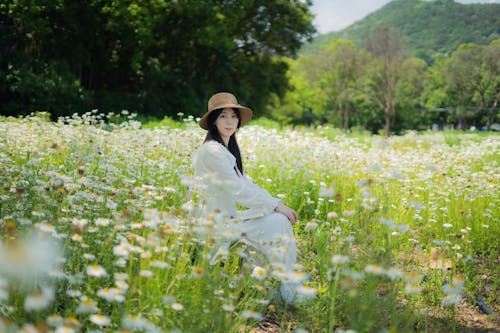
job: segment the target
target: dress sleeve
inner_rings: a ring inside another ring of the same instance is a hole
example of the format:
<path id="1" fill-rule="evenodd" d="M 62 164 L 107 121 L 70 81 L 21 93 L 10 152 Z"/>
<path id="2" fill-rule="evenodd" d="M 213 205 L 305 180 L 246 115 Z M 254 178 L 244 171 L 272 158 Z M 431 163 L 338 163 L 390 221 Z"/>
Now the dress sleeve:
<path id="1" fill-rule="evenodd" d="M 268 214 L 272 212 L 280 201 L 273 197 L 264 189 L 251 182 L 246 176 L 237 174 L 235 168 L 235 164 L 232 158 L 222 145 L 215 143 L 206 143 L 201 155 L 206 168 L 210 173 L 207 177 L 215 177 L 210 181 L 216 185 L 218 189 L 233 197 L 235 201 L 245 207 L 262 210 L 262 214 Z"/>

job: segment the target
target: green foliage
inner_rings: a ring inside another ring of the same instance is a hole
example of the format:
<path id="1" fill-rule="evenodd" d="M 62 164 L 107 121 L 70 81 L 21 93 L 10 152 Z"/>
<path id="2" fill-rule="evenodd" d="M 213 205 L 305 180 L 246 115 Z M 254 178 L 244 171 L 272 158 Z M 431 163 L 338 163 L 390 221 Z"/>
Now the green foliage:
<path id="1" fill-rule="evenodd" d="M 422 59 L 404 56 L 401 52 L 403 46 L 395 29 L 380 29 L 371 32 L 365 42 L 367 50 L 354 47 L 351 41 L 334 40 L 316 53 L 304 54 L 296 60 L 292 61 L 289 74 L 292 88 L 285 97 L 277 101 L 272 118 L 284 123 L 328 124 L 346 129 L 352 126 L 360 126 L 374 133 L 395 133 L 400 134 L 410 129 L 424 130 L 435 124 L 441 129 L 447 123 L 464 130 L 472 126 L 489 130 L 491 125 L 499 120 L 500 78 L 500 50 L 497 39 L 488 45 L 464 44 L 449 57 L 441 57 L 430 66 Z"/>
<path id="2" fill-rule="evenodd" d="M 294 56 L 303 41 L 311 36 L 314 31 L 312 24 L 313 17 L 309 10 L 312 1 L 270 1 L 222 2 L 214 0 L 206 1 L 164 1 L 158 0 L 134 2 L 126 0 L 114 1 L 65 1 L 5 0 L 0 5 L 0 75 L 0 98 L 10 102 L 0 105 L 0 114 L 25 114 L 33 111 L 49 109 L 55 115 L 87 112 L 91 107 L 105 112 L 119 112 L 124 109 L 161 118 L 182 112 L 197 116 L 204 111 L 207 98 L 216 91 L 227 90 L 234 92 L 241 102 L 251 106 L 258 113 L 262 112 L 273 94 L 283 96 L 287 83 L 285 76 L 287 65 L 279 57 Z M 8 79 L 11 69 L 21 76 Z"/>
<path id="3" fill-rule="evenodd" d="M 27 115 L 34 111 L 45 111 L 50 112 L 52 116 L 68 115 L 91 107 L 87 102 L 92 95 L 88 92 L 83 90 L 76 79 L 67 69 L 55 64 L 46 64 L 42 65 L 36 70 L 26 64 L 22 64 L 18 67 L 14 65 L 9 65 L 4 73 L 3 82 L 0 82 L 0 96 L 5 98 L 0 108 L 2 114 L 11 115 Z"/>
<path id="4" fill-rule="evenodd" d="M 266 129 L 281 129 L 282 127 L 281 123 L 278 122 L 274 120 L 264 117 L 258 117 L 260 118 L 251 121 L 250 124 L 255 126 L 259 126 Z"/>
<path id="5" fill-rule="evenodd" d="M 443 55 L 448 56 L 462 44 L 471 42 L 481 44 L 487 44 L 500 37 L 500 4 L 496 3 L 470 4 L 463 4 L 457 3 L 452 0 L 436 0 L 430 1 L 416 0 L 395 0 L 341 31 L 328 33 L 320 36 L 304 46 L 301 50 L 301 54 L 318 52 L 322 45 L 328 44 L 331 40 L 340 38 L 354 41 L 356 45 L 361 46 L 368 32 L 378 28 L 393 27 L 401 31 L 405 38 L 405 42 L 411 55 L 421 58 L 430 64 L 438 57 Z"/>
<path id="6" fill-rule="evenodd" d="M 166 117 L 161 120 L 154 119 L 142 119 L 144 120 L 138 119 L 138 120 L 142 122 L 141 128 L 148 129 L 160 128 L 165 127 L 173 129 L 177 128 L 178 129 L 183 128 L 184 124 L 169 117 Z"/>

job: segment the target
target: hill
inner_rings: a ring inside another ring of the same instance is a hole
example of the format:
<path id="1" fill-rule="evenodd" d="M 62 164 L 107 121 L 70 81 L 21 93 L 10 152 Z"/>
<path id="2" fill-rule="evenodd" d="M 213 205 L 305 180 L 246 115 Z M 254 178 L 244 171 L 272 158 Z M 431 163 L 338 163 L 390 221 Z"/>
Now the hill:
<path id="1" fill-rule="evenodd" d="M 479 44 L 486 44 L 500 37 L 500 4 L 463 4 L 457 3 L 452 0 L 435 0 L 431 1 L 413 0 L 394 0 L 382 8 L 370 14 L 363 19 L 340 31 L 320 35 L 301 49 L 301 54 L 317 52 L 322 45 L 328 44 L 331 40 L 340 38 L 351 40 L 357 45 L 361 46 L 366 33 L 377 28 L 392 27 L 399 29 L 405 37 L 405 44 L 410 54 L 424 59 L 431 63 L 438 55 L 447 55 L 454 51 L 461 44 L 471 42 Z"/>

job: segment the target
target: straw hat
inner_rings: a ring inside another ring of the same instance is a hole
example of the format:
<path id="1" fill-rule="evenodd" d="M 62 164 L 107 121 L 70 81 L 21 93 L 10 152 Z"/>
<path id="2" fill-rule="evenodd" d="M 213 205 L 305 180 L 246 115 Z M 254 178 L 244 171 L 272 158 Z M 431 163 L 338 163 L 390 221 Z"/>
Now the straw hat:
<path id="1" fill-rule="evenodd" d="M 209 100 L 208 103 L 208 111 L 201 118 L 199 122 L 200 127 L 206 130 L 209 130 L 208 117 L 211 112 L 218 109 L 229 108 L 234 108 L 239 109 L 241 119 L 240 120 L 240 127 L 246 123 L 251 119 L 253 115 L 253 111 L 249 108 L 238 104 L 236 97 L 233 94 L 225 92 L 215 93 Z"/>

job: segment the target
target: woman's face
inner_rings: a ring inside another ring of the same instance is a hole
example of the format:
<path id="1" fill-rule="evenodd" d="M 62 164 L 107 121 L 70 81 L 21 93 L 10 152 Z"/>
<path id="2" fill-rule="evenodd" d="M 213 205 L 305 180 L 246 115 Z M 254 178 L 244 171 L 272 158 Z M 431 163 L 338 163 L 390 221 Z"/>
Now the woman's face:
<path id="1" fill-rule="evenodd" d="M 216 128 L 217 128 L 221 137 L 227 145 L 229 139 L 236 131 L 238 126 L 239 120 L 236 114 L 232 108 L 226 108 L 222 110 L 222 111 L 215 121 Z"/>

